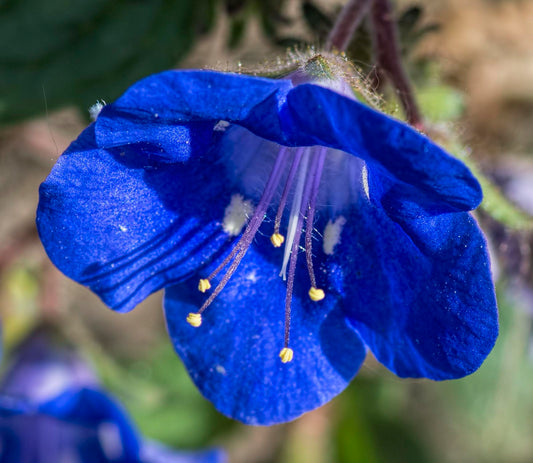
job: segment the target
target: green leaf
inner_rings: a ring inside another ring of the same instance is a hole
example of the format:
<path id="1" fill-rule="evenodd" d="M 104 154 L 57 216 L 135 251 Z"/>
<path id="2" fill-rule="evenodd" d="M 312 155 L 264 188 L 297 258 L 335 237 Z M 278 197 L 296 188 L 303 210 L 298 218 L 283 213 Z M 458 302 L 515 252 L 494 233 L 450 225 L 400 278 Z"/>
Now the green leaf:
<path id="1" fill-rule="evenodd" d="M 482 188 L 484 196 L 480 208 L 494 219 L 513 230 L 520 231 L 533 230 L 533 218 L 506 198 L 497 186 L 488 178 L 483 174 L 472 159 L 468 157 L 464 150 L 458 147 L 452 147 L 448 146 L 449 151 L 455 155 L 467 165 L 479 182 Z"/>
<path id="2" fill-rule="evenodd" d="M 481 207 L 483 210 L 496 220 L 514 230 L 533 230 L 533 218 L 509 201 L 502 193 L 498 187 L 482 174 L 474 170 L 472 171 L 482 186 L 484 197 Z"/>
<path id="3" fill-rule="evenodd" d="M 460 117 L 464 109 L 464 103 L 461 93 L 451 87 L 443 85 L 436 85 L 422 88 L 417 91 L 417 96 L 420 107 L 425 117 L 434 122 L 447 121 L 451 121 Z"/>
<path id="4" fill-rule="evenodd" d="M 11 123 L 19 119 L 44 113 L 47 107 L 51 109 L 74 103 L 85 110 L 99 99 L 113 100 L 135 81 L 149 74 L 170 68 L 176 64 L 190 48 L 198 31 L 212 24 L 214 2 L 210 0 L 155 0 L 148 2 L 133 0 L 46 0 L 22 0 L 4 4 L 0 10 L 0 43 L 5 44 L 0 50 L 0 122 Z"/>
<path id="5" fill-rule="evenodd" d="M 309 28 L 315 35 L 321 39 L 325 39 L 327 36 L 333 25 L 332 18 L 328 17 L 325 13 L 312 2 L 310 1 L 304 1 L 302 6 L 302 10 L 303 16 Z"/>
<path id="6" fill-rule="evenodd" d="M 228 46 L 232 49 L 237 47 L 242 41 L 244 34 L 246 26 L 246 22 L 244 18 L 236 18 L 231 21 L 229 41 Z"/>

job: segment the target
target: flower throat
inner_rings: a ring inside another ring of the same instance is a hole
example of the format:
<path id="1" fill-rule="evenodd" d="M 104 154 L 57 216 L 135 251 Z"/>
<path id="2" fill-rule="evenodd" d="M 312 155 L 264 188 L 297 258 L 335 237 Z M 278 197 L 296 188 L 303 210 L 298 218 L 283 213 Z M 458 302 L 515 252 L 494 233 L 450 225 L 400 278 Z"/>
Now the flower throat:
<path id="1" fill-rule="evenodd" d="M 278 153 L 261 197 L 241 237 L 230 253 L 207 278 L 200 279 L 198 286 L 199 291 L 204 292 L 210 290 L 212 280 L 226 268 L 224 275 L 208 298 L 196 313 L 188 313 L 187 322 L 194 327 L 199 327 L 202 322 L 202 314 L 220 293 L 238 268 L 264 219 L 270 205 L 285 173 L 288 169 L 274 222 L 274 228 L 270 240 L 274 247 L 279 248 L 285 243 L 282 266 L 280 275 L 287 283 L 285 306 L 284 346 L 279 355 L 283 364 L 293 360 L 293 350 L 289 347 L 290 335 L 291 305 L 297 261 L 303 227 L 305 219 L 305 249 L 307 266 L 311 287 L 308 293 L 311 301 L 321 301 L 325 296 L 324 291 L 317 286 L 312 257 L 312 234 L 317 200 L 327 149 L 295 148 L 294 156 L 290 156 L 289 148 L 282 146 Z M 293 192 L 289 218 L 285 237 L 281 232 L 281 223 L 291 190 Z"/>

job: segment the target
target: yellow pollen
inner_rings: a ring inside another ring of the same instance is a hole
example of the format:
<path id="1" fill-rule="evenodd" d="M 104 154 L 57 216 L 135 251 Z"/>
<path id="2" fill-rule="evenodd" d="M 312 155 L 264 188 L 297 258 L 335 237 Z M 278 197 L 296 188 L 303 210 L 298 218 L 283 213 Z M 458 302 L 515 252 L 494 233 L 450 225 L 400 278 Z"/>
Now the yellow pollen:
<path id="1" fill-rule="evenodd" d="M 283 244 L 284 240 L 284 236 L 279 233 L 274 233 L 271 237 L 270 239 L 273 246 L 277 248 L 281 246 Z"/>
<path id="2" fill-rule="evenodd" d="M 292 361 L 293 359 L 293 350 L 287 347 L 284 347 L 280 352 L 279 356 L 281 359 L 282 363 L 287 363 Z"/>
<path id="3" fill-rule="evenodd" d="M 198 286 L 198 290 L 203 293 L 204 293 L 211 288 L 211 285 L 208 279 L 200 279 L 199 282 Z"/>
<path id="4" fill-rule="evenodd" d="M 316 302 L 321 300 L 324 299 L 325 295 L 324 291 L 322 289 L 314 288 L 316 287 L 311 287 L 308 293 L 311 300 Z"/>
<path id="5" fill-rule="evenodd" d="M 190 325 L 196 328 L 201 326 L 202 322 L 202 319 L 201 314 L 195 313 L 189 313 L 186 320 Z"/>

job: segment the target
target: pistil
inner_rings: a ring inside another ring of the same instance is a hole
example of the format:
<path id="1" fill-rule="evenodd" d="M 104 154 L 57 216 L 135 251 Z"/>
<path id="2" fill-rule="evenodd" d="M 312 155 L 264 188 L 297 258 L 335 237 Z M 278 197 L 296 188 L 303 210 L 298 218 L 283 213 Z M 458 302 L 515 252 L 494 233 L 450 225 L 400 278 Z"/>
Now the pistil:
<path id="1" fill-rule="evenodd" d="M 304 149 L 300 147 L 296 152 L 291 166 L 283 192 L 278 206 L 278 210 L 276 215 L 273 235 L 271 237 L 271 241 L 274 247 L 280 247 L 284 240 L 284 236 L 280 234 L 281 221 L 287 200 L 290 191 L 300 163 Z"/>
<path id="2" fill-rule="evenodd" d="M 287 241 L 285 245 L 282 268 L 279 275 L 283 278 L 284 282 L 287 279 L 286 272 L 287 267 L 297 233 L 297 229 L 300 215 L 303 195 L 307 173 L 309 158 L 309 152 L 306 152 L 301 163 L 290 212 L 287 235 Z M 298 235 L 297 245 L 299 245 L 299 239 L 302 225 L 300 222 L 300 231 Z"/>

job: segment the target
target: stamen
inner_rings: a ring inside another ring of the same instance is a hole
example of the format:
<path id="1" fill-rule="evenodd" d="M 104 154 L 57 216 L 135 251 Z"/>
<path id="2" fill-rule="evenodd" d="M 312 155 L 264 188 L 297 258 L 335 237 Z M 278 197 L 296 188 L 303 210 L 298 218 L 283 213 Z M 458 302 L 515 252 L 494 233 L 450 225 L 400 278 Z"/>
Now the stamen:
<path id="1" fill-rule="evenodd" d="M 211 288 L 211 284 L 209 280 L 207 279 L 200 279 L 199 282 L 198 286 L 198 290 L 203 293 L 204 293 Z"/>
<path id="2" fill-rule="evenodd" d="M 186 320 L 190 325 L 196 328 L 201 326 L 202 322 L 202 318 L 200 313 L 189 313 Z"/>
<path id="3" fill-rule="evenodd" d="M 297 219 L 292 238 L 290 253 L 289 272 L 287 282 L 286 298 L 285 305 L 285 322 L 284 347 L 288 348 L 290 336 L 291 305 L 298 253 L 299 244 L 301 236 L 305 211 L 309 202 L 313 182 L 307 182 L 303 192 L 300 196 L 298 201 L 300 205 L 300 209 L 296 214 Z M 318 166 L 317 158 L 313 156 L 313 161 L 310 168 L 310 174 L 314 175 Z M 303 175 L 304 181 L 307 169 L 307 165 L 310 156 L 308 155 L 303 159 L 304 165 Z M 297 187 L 299 186 L 301 175 L 300 176 Z M 291 220 L 293 218 L 291 210 Z"/>
<path id="4" fill-rule="evenodd" d="M 287 363 L 292 361 L 293 360 L 293 356 L 294 354 L 292 349 L 285 347 L 280 352 L 279 356 L 281 359 L 282 363 Z"/>
<path id="5" fill-rule="evenodd" d="M 210 280 L 220 272 L 228 263 L 235 256 L 233 261 L 224 276 L 210 296 L 198 310 L 198 314 L 201 314 L 213 301 L 223 289 L 240 264 L 264 218 L 266 212 L 278 185 L 282 172 L 282 168 L 285 161 L 287 148 L 283 146 L 279 152 L 273 168 L 262 195 L 252 217 L 239 241 L 231 252 L 207 279 Z"/>
<path id="6" fill-rule="evenodd" d="M 308 293 L 311 300 L 316 302 L 321 300 L 324 299 L 325 295 L 324 291 L 313 286 L 312 286 L 309 291 Z"/>
<path id="7" fill-rule="evenodd" d="M 316 202 L 318 194 L 319 186 L 323 170 L 327 149 L 322 148 L 318 154 L 315 167 L 311 193 L 309 201 L 309 209 L 307 214 L 306 227 L 305 241 L 306 259 L 311 285 L 309 293 L 311 300 L 316 301 L 322 300 L 325 296 L 323 290 L 317 288 L 313 265 L 312 252 L 312 235 L 316 206 Z"/>
<path id="8" fill-rule="evenodd" d="M 273 246 L 277 248 L 281 246 L 283 244 L 284 240 L 284 236 L 279 233 L 275 233 L 271 236 L 270 240 Z"/>
<path id="9" fill-rule="evenodd" d="M 305 245 L 306 259 L 311 285 L 308 295 L 312 301 L 319 301 L 325 298 L 325 292 L 317 287 L 312 258 L 312 236 L 318 193 L 323 171 L 327 149 L 322 148 L 317 152 L 310 148 L 300 148 L 295 151 L 282 193 L 275 220 L 274 231 L 270 239 L 273 246 L 278 247 L 285 243 L 283 262 L 280 274 L 287 282 L 286 288 L 284 335 L 284 345 L 279 354 L 281 361 L 287 363 L 293 360 L 294 352 L 289 346 L 290 336 L 291 306 L 299 249 L 305 221 Z M 208 277 L 199 279 L 198 290 L 204 293 L 211 288 L 211 280 L 225 269 L 224 274 L 214 289 L 197 312 L 188 314 L 187 321 L 194 328 L 202 325 L 202 314 L 222 291 L 236 271 L 250 246 L 264 219 L 270 204 L 277 190 L 285 168 L 291 158 L 286 155 L 288 148 L 282 146 L 279 151 L 261 197 L 242 235 L 231 251 Z M 286 239 L 280 232 L 281 221 L 288 197 L 293 190 L 292 199 Z M 298 173 L 296 185 L 292 187 Z"/>
<path id="10" fill-rule="evenodd" d="M 299 148 L 296 152 L 291 166 L 283 192 L 279 203 L 275 221 L 274 229 L 274 233 L 271 238 L 272 244 L 276 247 L 280 247 L 284 240 L 284 236 L 279 233 L 280 229 L 281 221 L 282 217 L 290 190 L 291 190 L 294 179 L 303 154 L 304 150 L 303 148 Z"/>

